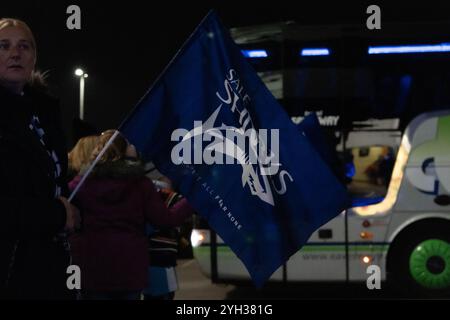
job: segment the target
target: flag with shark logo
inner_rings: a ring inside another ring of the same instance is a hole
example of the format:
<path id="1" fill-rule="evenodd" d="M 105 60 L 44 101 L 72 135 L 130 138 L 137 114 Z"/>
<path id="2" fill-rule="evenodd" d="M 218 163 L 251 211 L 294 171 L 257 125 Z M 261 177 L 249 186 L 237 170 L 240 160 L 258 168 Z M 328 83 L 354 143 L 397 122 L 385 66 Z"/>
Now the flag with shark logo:
<path id="1" fill-rule="evenodd" d="M 341 212 L 347 206 L 347 193 L 306 137 L 301 134 L 246 60 L 213 10 L 203 20 L 152 87 L 145 95 L 119 129 L 137 147 L 145 160 L 152 160 L 160 171 L 171 179 L 177 188 L 241 260 L 246 267 L 256 285 L 260 286 L 292 255 L 303 246 L 314 231 Z"/>

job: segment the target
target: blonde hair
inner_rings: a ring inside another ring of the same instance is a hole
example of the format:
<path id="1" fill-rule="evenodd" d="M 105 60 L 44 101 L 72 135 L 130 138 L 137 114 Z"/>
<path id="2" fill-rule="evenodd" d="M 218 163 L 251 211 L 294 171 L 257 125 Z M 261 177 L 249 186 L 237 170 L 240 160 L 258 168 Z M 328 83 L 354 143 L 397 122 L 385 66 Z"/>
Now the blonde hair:
<path id="1" fill-rule="evenodd" d="M 68 157 L 69 169 L 73 171 L 78 174 L 82 168 L 90 163 L 92 151 L 96 148 L 99 137 L 95 135 L 90 135 L 92 136 L 87 136 L 79 139 L 77 143 L 71 151 L 69 152 Z"/>
<path id="2" fill-rule="evenodd" d="M 98 164 L 102 164 L 106 162 L 110 162 L 120 160 L 125 158 L 127 149 L 129 143 L 123 135 L 119 133 L 111 144 L 99 160 Z M 117 130 L 107 130 L 102 133 L 99 137 L 97 144 L 91 156 L 91 161 L 93 161 L 100 153 L 106 144 L 116 131 Z"/>
<path id="3" fill-rule="evenodd" d="M 31 30 L 28 25 L 24 22 L 20 20 L 11 18 L 1 18 L 0 21 L 0 30 L 10 27 L 14 27 L 19 28 L 27 35 L 31 43 L 33 48 L 36 53 L 36 42 L 33 34 Z"/>

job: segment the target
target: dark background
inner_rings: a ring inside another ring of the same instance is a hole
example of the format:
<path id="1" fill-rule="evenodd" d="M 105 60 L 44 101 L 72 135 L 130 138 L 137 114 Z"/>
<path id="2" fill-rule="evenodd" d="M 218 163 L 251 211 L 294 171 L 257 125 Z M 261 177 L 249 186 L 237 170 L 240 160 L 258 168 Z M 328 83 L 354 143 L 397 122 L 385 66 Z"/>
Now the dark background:
<path id="1" fill-rule="evenodd" d="M 196 26 L 211 8 L 215 8 L 227 28 L 231 27 L 292 20 L 303 25 L 340 25 L 344 24 L 365 25 L 367 17 L 366 9 L 369 4 L 378 4 L 381 8 L 382 29 L 385 23 L 450 21 L 450 1 L 402 2 L 389 3 L 379 2 L 363 2 L 353 3 L 345 1 L 334 2 L 314 1 L 191 1 L 187 2 L 169 1 L 69 1 L 16 0 L 7 2 L 2 0 L 0 4 L 0 17 L 14 17 L 26 21 L 34 32 L 38 46 L 38 69 L 49 72 L 48 81 L 52 92 L 60 98 L 63 111 L 63 123 L 68 137 L 69 147 L 73 144 L 72 120 L 78 116 L 79 94 L 79 79 L 73 75 L 75 68 L 79 66 L 88 72 L 85 97 L 85 120 L 100 130 L 117 127 L 151 85 Z M 66 9 L 71 3 L 81 7 L 81 30 L 67 30 L 66 25 Z"/>

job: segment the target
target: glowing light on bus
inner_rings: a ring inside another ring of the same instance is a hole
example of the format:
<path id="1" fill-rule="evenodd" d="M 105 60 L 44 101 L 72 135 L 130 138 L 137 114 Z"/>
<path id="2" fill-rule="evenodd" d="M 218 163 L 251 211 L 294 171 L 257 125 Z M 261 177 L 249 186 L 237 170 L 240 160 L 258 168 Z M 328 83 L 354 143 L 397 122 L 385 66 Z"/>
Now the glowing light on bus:
<path id="1" fill-rule="evenodd" d="M 368 49 L 368 54 L 399 54 L 422 53 L 433 53 L 446 52 L 450 52 L 450 43 L 443 43 L 439 44 L 431 45 L 433 44 L 423 45 L 409 45 L 403 46 L 405 45 L 391 46 L 370 46 Z"/>
<path id="2" fill-rule="evenodd" d="M 191 234 L 191 243 L 193 247 L 198 247 L 204 242 L 205 238 L 204 232 L 197 230 L 193 230 Z"/>
<path id="3" fill-rule="evenodd" d="M 368 216 L 376 214 L 386 214 L 393 207 L 396 202 L 401 183 L 403 178 L 404 172 L 404 168 L 407 162 L 411 148 L 411 144 L 409 140 L 407 135 L 405 135 L 402 141 L 400 148 L 398 152 L 396 162 L 392 174 L 391 179 L 386 196 L 383 201 L 377 204 L 359 207 L 352 208 L 351 210 L 357 214 L 363 216 Z"/>
<path id="4" fill-rule="evenodd" d="M 327 48 L 305 48 L 301 50 L 300 55 L 303 56 L 326 56 L 330 55 L 330 50 Z"/>
<path id="5" fill-rule="evenodd" d="M 267 52 L 268 51 L 260 49 L 262 50 L 241 50 L 241 51 L 246 58 L 267 58 L 268 56 Z"/>
<path id="6" fill-rule="evenodd" d="M 363 258 L 362 256 L 362 260 L 365 264 L 369 264 L 371 261 L 372 260 L 370 256 L 364 256 Z"/>

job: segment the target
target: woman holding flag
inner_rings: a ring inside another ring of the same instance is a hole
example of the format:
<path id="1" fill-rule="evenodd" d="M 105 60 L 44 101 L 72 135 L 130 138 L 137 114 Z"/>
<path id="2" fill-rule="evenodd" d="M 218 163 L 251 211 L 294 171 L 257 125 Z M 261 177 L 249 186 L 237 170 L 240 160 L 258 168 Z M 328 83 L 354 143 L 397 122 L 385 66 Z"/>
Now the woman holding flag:
<path id="1" fill-rule="evenodd" d="M 193 214 L 193 210 L 185 200 L 180 201 L 168 210 L 150 179 L 146 177 L 143 165 L 137 158 L 136 150 L 122 135 L 113 130 L 108 130 L 99 137 L 97 146 L 92 155 L 92 159 L 97 159 L 96 165 L 76 194 L 74 199 L 83 216 L 83 224 L 79 233 L 74 235 L 71 241 L 74 261 L 82 271 L 81 283 L 83 299 L 104 300 L 114 299 L 127 300 L 139 300 L 142 289 L 147 286 L 147 272 L 149 264 L 148 249 L 148 242 L 145 231 L 146 224 L 163 227 L 176 226 Z M 70 189 L 76 189 L 83 179 L 78 175 L 70 184 Z"/>

